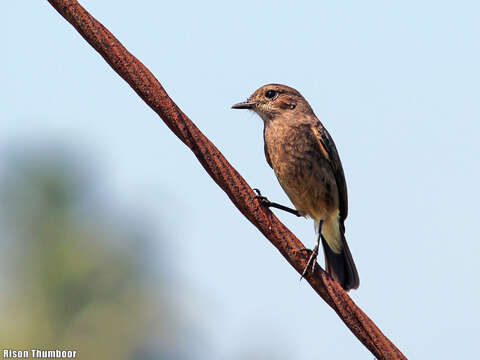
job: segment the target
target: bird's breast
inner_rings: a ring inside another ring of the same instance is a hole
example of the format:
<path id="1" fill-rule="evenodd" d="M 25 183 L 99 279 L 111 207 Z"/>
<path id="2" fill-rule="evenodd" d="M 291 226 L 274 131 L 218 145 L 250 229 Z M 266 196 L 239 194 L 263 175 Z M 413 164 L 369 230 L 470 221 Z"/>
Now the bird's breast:
<path id="1" fill-rule="evenodd" d="M 330 213 L 338 211 L 338 192 L 334 175 L 329 161 L 319 147 L 318 142 L 315 138 L 309 123 L 291 125 L 291 124 L 272 123 L 265 126 L 265 145 L 273 169 L 280 184 L 298 211 L 315 219 L 325 218 Z"/>

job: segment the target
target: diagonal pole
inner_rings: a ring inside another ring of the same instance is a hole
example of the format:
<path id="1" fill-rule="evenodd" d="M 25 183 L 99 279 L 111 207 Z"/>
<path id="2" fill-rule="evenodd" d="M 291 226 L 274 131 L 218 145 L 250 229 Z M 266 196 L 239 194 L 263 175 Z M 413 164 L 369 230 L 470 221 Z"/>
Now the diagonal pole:
<path id="1" fill-rule="evenodd" d="M 274 245 L 300 275 L 308 262 L 308 256 L 296 250 L 304 248 L 303 244 L 267 209 L 263 208 L 250 187 L 239 173 L 233 168 L 219 151 L 181 110 L 168 95 L 153 74 L 118 41 L 105 27 L 92 16 L 76 0 L 47 0 L 51 4 L 134 90 L 162 119 L 178 138 L 190 148 L 210 176 L 228 196 L 232 202 L 249 221 Z M 348 295 L 319 265 L 313 274 L 306 274 L 305 278 L 311 286 L 328 305 L 333 308 L 342 320 L 352 332 L 372 353 L 378 359 L 407 359 L 351 299 Z"/>

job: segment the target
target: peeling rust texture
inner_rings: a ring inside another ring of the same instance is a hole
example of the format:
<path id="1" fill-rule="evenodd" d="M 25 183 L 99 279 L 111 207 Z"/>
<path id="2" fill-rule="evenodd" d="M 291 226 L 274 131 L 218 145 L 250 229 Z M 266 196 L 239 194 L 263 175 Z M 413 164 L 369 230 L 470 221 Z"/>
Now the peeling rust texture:
<path id="1" fill-rule="evenodd" d="M 100 23 L 87 12 L 76 0 L 49 0 L 49 2 L 80 34 L 162 119 L 178 138 L 190 148 L 212 179 L 218 184 L 244 216 L 274 245 L 300 275 L 308 261 L 306 252 L 295 252 L 305 246 L 268 210 L 261 207 L 250 187 L 238 172 L 233 168 L 219 151 L 202 133 L 171 99 L 156 78 L 140 61 L 127 51 L 121 43 Z M 312 287 L 336 312 L 354 334 L 374 355 L 378 359 L 405 359 L 401 352 L 389 341 L 361 309 L 357 307 L 345 291 L 317 265 L 315 273 L 307 275 L 306 279 Z"/>

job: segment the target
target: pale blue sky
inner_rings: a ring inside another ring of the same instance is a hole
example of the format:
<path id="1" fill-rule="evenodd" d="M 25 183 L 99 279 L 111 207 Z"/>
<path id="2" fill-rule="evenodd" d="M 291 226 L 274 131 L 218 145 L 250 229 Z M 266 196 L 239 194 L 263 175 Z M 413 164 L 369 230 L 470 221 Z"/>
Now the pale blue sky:
<path id="1" fill-rule="evenodd" d="M 247 180 L 274 201 L 289 203 L 263 157 L 262 120 L 246 112 L 229 109 L 264 83 L 276 82 L 295 87 L 305 96 L 335 140 L 345 170 L 349 193 L 349 217 L 346 222 L 347 238 L 360 275 L 361 287 L 350 295 L 405 354 L 412 359 L 471 358 L 476 351 L 480 327 L 478 278 L 479 238 L 477 226 L 479 195 L 480 48 L 478 42 L 480 31 L 478 2 L 380 2 L 213 2 L 101 1 L 85 0 L 80 2 L 153 72 L 171 96 Z M 358 342 L 329 307 L 321 300 L 252 225 L 236 209 L 203 170 L 193 155 L 55 10 L 46 2 L 10 2 L 2 4 L 2 85 L 0 89 L 0 151 L 13 144 L 60 142 L 81 148 L 119 204 L 133 207 L 150 221 L 161 223 L 172 242 L 168 250 L 179 263 L 177 276 L 187 282 L 201 300 L 184 299 L 214 342 L 204 358 L 221 359 L 247 341 L 260 349 L 274 349 L 279 357 L 302 359 L 372 359 L 370 353 Z M 315 242 L 312 221 L 276 213 L 308 247 Z M 231 257 L 218 257 L 219 249 Z"/>

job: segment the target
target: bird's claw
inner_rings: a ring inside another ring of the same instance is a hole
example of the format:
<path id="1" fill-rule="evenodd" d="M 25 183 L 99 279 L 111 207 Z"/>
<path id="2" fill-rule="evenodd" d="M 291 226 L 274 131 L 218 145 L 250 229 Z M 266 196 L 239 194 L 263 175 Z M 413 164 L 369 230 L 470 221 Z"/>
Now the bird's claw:
<path id="1" fill-rule="evenodd" d="M 271 206 L 271 201 L 266 197 L 261 195 L 261 191 L 259 189 L 255 188 L 252 190 L 258 194 L 254 197 L 254 198 L 258 200 L 261 204 L 268 207 L 270 204 Z"/>
<path id="2" fill-rule="evenodd" d="M 302 248 L 301 248 L 294 251 L 296 255 L 298 252 L 302 252 L 304 251 L 310 253 L 312 252 L 312 250 L 308 248 L 304 248 L 306 247 Z"/>
<path id="3" fill-rule="evenodd" d="M 302 248 L 295 251 L 297 252 L 304 251 L 311 252 L 311 254 L 303 272 L 301 276 L 300 281 L 304 278 L 310 267 L 311 269 L 311 274 L 313 274 L 314 273 L 317 262 L 318 252 L 318 248 L 317 246 L 312 250 L 306 248 Z"/>

